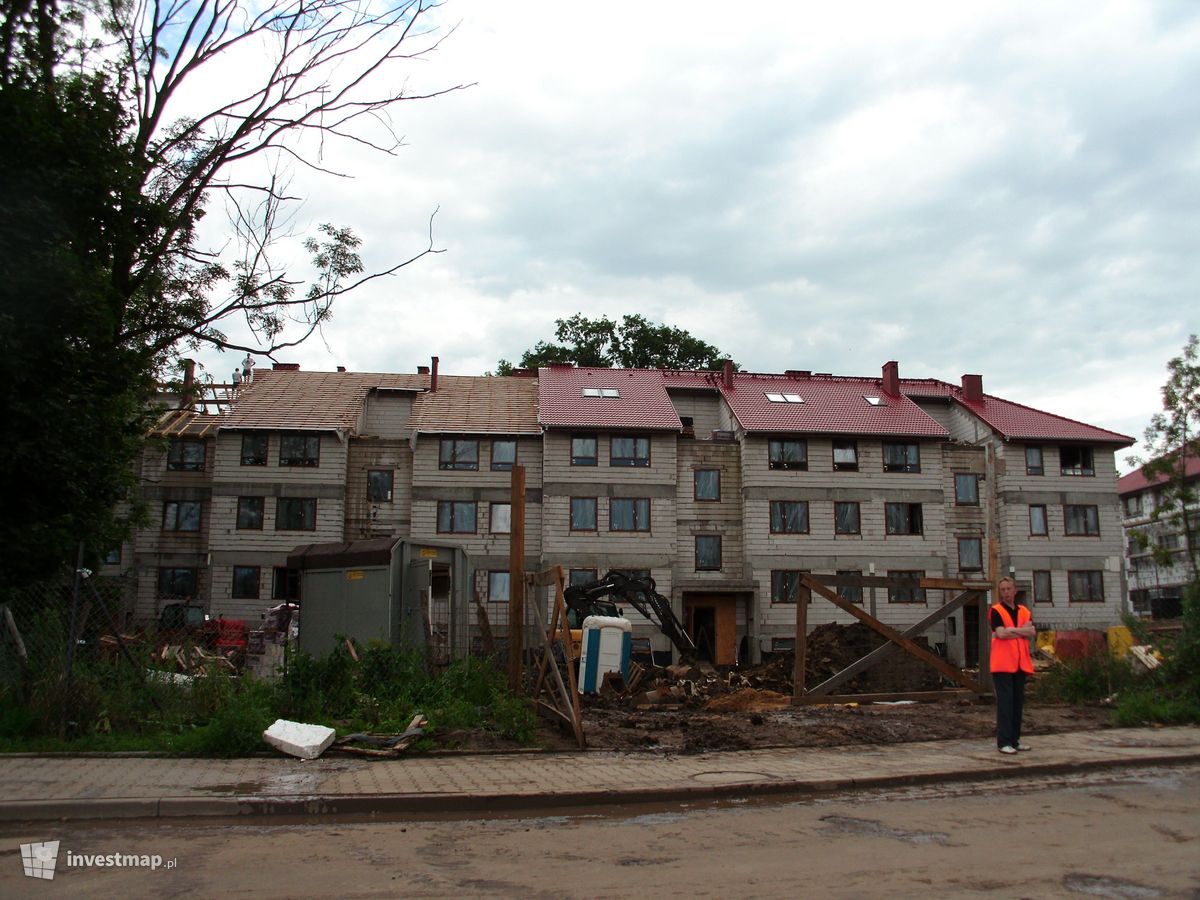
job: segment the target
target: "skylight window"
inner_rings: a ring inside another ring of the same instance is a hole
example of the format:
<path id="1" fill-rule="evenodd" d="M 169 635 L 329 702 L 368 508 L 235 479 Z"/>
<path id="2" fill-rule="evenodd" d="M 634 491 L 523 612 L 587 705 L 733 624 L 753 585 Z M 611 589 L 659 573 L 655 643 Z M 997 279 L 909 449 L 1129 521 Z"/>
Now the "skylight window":
<path id="1" fill-rule="evenodd" d="M 864 396 L 865 401 L 872 406 L 879 407 L 885 406 L 887 405 L 883 398 L 876 396 Z"/>
<path id="2" fill-rule="evenodd" d="M 619 390 L 615 388 L 582 388 L 582 394 L 584 397 L 595 398 L 606 398 L 608 399 L 619 398 Z"/>
<path id="3" fill-rule="evenodd" d="M 768 401 L 775 403 L 804 403 L 803 399 L 800 395 L 791 393 L 785 394 L 764 392 Z"/>

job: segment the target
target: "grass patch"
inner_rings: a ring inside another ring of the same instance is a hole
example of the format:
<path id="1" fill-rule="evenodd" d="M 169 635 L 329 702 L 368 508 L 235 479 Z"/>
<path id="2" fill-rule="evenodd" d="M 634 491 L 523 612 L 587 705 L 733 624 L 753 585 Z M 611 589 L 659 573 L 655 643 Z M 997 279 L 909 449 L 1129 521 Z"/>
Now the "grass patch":
<path id="1" fill-rule="evenodd" d="M 1200 698 L 1194 696 L 1171 696 L 1162 694 L 1156 686 L 1143 686 L 1121 697 L 1113 717 L 1114 724 L 1121 726 L 1134 726 L 1150 724 L 1200 724 Z"/>
<path id="2" fill-rule="evenodd" d="M 427 672 L 419 655 L 378 643 L 361 649 L 356 663 L 342 645 L 321 659 L 297 652 L 285 676 L 274 682 L 217 674 L 196 677 L 188 686 L 141 676 L 154 663 L 146 647 L 137 656 L 138 671 L 124 663 L 84 657 L 77 661 L 70 686 L 64 682 L 59 665 L 48 666 L 41 677 L 27 680 L 21 691 L 0 686 L 0 752 L 158 751 L 184 756 L 238 757 L 266 748 L 260 734 L 276 717 L 331 726 L 343 734 L 360 731 L 402 732 L 417 713 L 425 714 L 431 729 L 482 731 L 527 745 L 536 739 L 537 719 L 528 700 L 508 692 L 505 675 L 487 660 L 464 659 L 435 675 Z M 430 747 L 426 739 L 417 748 Z"/>
<path id="3" fill-rule="evenodd" d="M 1138 679 L 1128 661 L 1115 659 L 1105 653 L 1095 653 L 1078 660 L 1059 662 L 1039 675 L 1033 683 L 1033 698 L 1041 702 L 1057 702 L 1080 705 L 1094 704 L 1134 686 Z"/>

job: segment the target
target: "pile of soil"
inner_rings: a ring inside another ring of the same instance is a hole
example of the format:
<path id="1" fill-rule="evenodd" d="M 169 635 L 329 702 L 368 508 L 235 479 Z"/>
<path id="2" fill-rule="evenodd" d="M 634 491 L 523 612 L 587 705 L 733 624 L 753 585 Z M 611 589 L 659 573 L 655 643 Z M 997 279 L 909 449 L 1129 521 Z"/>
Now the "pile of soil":
<path id="1" fill-rule="evenodd" d="M 806 685 L 810 689 L 842 670 L 852 663 L 886 643 L 887 639 L 863 623 L 857 622 L 850 625 L 828 624 L 817 627 L 807 636 Z M 935 690 L 942 686 L 942 678 L 932 667 L 897 647 L 884 658 L 837 689 L 837 693 L 888 693 Z M 932 653 L 931 648 L 924 637 L 915 637 L 913 642 Z"/>

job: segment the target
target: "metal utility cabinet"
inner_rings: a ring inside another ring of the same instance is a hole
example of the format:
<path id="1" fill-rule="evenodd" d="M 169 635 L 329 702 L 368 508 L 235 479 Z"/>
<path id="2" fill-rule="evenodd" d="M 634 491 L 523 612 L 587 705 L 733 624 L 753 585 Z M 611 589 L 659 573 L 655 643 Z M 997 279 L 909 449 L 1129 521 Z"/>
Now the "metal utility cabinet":
<path id="1" fill-rule="evenodd" d="M 319 656 L 332 650 L 341 635 L 362 645 L 375 639 L 420 650 L 435 664 L 445 664 L 468 653 L 468 616 L 471 598 L 470 567 L 466 552 L 457 545 L 391 537 L 355 541 L 302 545 L 289 554 L 287 566 L 301 571 L 300 649 Z"/>

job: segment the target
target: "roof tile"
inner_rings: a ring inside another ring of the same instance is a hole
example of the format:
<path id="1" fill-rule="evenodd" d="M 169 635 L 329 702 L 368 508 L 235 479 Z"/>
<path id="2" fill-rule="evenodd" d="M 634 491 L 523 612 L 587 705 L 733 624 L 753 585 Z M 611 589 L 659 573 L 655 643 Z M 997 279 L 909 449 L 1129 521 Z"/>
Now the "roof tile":
<path id="1" fill-rule="evenodd" d="M 410 424 L 415 430 L 428 433 L 499 434 L 540 434 L 541 429 L 538 423 L 538 380 L 530 377 L 439 376 L 437 392 L 421 394 L 415 402 Z"/>
<path id="2" fill-rule="evenodd" d="M 428 388 L 429 375 L 379 374 L 340 372 L 308 372 L 288 370 L 265 370 L 256 372 L 252 381 L 240 388 L 235 402 L 221 424 L 221 429 L 305 430 L 355 432 L 367 393 L 374 388 L 420 391 Z"/>

